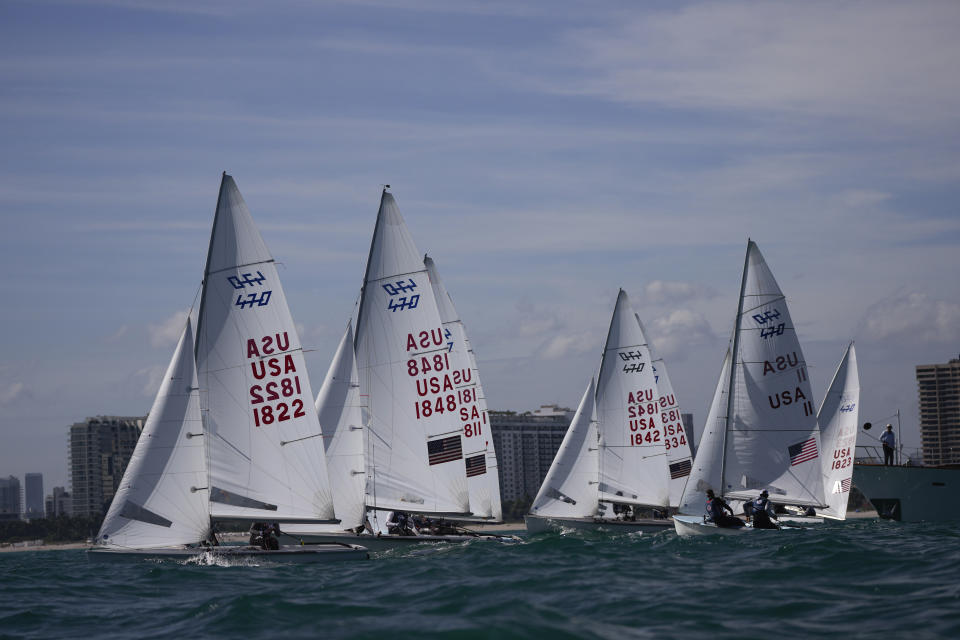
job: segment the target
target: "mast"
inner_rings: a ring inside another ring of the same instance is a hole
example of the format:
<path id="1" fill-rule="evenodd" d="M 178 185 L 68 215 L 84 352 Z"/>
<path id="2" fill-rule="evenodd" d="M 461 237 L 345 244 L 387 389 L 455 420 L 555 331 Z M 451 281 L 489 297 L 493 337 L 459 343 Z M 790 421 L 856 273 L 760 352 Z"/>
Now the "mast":
<path id="1" fill-rule="evenodd" d="M 721 461 L 721 485 L 720 489 L 721 497 L 725 493 L 724 489 L 726 485 L 725 479 L 726 457 L 726 438 L 729 431 L 733 408 L 734 399 L 735 377 L 740 337 L 740 326 L 748 265 L 752 243 L 752 239 L 748 238 L 748 244 L 744 262 L 738 304 L 738 309 L 735 318 L 733 342 L 731 357 L 731 368 L 728 389 L 726 424 L 724 431 L 724 443 Z"/>

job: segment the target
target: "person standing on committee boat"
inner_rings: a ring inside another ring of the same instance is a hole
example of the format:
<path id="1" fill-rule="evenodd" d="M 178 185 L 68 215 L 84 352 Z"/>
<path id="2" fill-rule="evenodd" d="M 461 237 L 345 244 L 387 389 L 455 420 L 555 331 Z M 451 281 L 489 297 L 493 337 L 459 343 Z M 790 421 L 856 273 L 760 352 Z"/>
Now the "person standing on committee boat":
<path id="1" fill-rule="evenodd" d="M 885 465 L 894 465 L 895 436 L 892 430 L 892 424 L 886 424 L 886 430 L 882 434 L 880 438 L 883 448 Z"/>

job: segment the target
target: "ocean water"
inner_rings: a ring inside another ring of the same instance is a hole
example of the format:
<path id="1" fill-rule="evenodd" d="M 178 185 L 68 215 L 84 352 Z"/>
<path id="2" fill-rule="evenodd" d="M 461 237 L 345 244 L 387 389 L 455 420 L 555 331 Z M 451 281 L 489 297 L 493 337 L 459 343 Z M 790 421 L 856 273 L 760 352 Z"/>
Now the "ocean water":
<path id="1" fill-rule="evenodd" d="M 373 554 L 370 561 L 326 564 L 222 563 L 213 565 L 178 561 L 89 562 L 83 550 L 0 553 L 0 637 L 23 638 L 421 638 L 712 638 L 829 637 L 960 638 L 960 524 L 914 524 L 858 520 L 800 530 L 762 532 L 736 537 L 681 539 L 671 532 L 640 535 L 538 535 L 512 545 L 478 542 L 461 545 L 419 546 Z"/>

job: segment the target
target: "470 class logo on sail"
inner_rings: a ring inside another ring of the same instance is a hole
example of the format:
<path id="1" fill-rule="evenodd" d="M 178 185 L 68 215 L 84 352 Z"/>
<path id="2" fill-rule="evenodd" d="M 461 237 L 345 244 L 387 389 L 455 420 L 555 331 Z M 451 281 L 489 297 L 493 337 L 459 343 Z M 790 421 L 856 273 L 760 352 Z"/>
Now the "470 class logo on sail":
<path id="1" fill-rule="evenodd" d="M 237 299 L 234 306 L 238 306 L 242 309 L 268 305 L 272 294 L 272 290 L 262 291 L 259 295 L 255 292 L 238 294 Z M 247 286 L 252 287 L 263 285 L 267 280 L 261 271 L 256 271 L 256 278 L 250 273 L 244 273 L 237 275 L 229 276 L 226 280 L 237 290 L 244 290 Z"/>

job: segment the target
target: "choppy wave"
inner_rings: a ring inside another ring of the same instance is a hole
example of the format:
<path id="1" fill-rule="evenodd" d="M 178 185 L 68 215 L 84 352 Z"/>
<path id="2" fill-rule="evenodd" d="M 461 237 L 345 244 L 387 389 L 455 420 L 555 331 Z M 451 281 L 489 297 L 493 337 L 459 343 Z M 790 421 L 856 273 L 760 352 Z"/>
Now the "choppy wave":
<path id="1" fill-rule="evenodd" d="M 313 565 L 231 559 L 88 561 L 84 551 L 43 551 L 0 554 L 0 637 L 192 638 L 391 637 L 630 638 L 866 636 L 960 637 L 960 526 L 854 521 L 808 529 L 729 537 L 682 539 L 669 532 L 609 536 L 578 533 L 533 536 L 518 544 L 476 542 L 460 545 L 422 545 L 375 553 L 369 561 Z"/>

